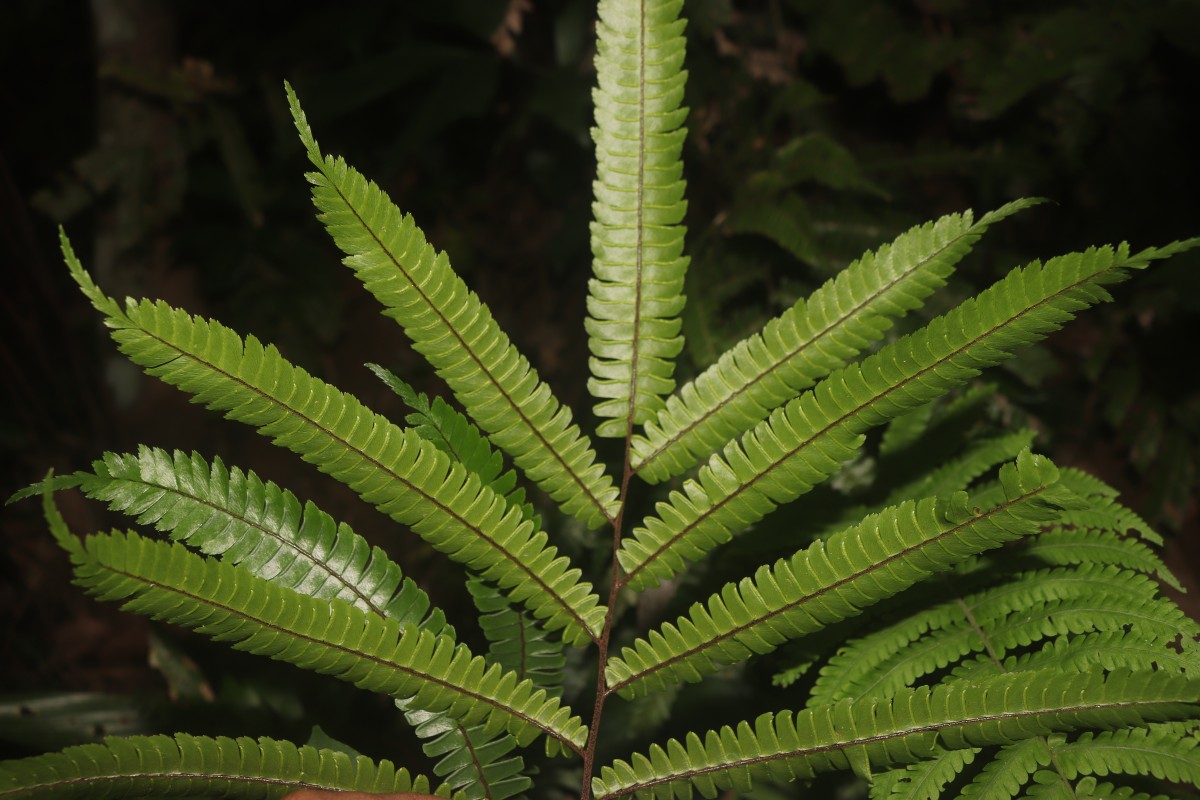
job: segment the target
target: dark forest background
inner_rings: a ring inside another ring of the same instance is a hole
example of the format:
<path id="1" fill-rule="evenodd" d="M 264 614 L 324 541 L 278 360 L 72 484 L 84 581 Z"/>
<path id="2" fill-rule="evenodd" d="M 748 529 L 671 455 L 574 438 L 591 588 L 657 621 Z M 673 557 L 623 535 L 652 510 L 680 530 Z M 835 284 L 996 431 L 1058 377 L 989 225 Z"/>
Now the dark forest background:
<path id="1" fill-rule="evenodd" d="M 399 402 L 361 365 L 377 361 L 432 392 L 432 376 L 349 273 L 310 210 L 303 155 L 287 113 L 281 82 L 294 83 L 324 150 L 344 155 L 414 216 L 589 429 L 583 327 L 593 160 L 589 138 L 593 3 L 580 0 L 440 0 L 436 3 L 202 2 L 195 0 L 5 0 L 0 6 L 0 355 L 4 497 L 47 472 L 81 469 L 106 450 L 127 451 L 142 443 L 218 455 L 309 498 L 382 546 L 436 595 L 458 578 L 349 493 L 247 430 L 209 414 L 122 362 L 60 262 L 55 230 L 61 223 L 108 294 L 157 297 L 278 344 L 288 357 L 396 419 Z M 771 1 L 689 0 L 689 279 L 683 378 L 857 257 L 914 224 L 969 207 L 981 213 L 1019 196 L 1051 200 L 994 230 L 924 314 L 933 315 L 1022 262 L 1125 239 L 1137 248 L 1200 234 L 1200 2 L 1177 0 L 976 3 L 965 0 Z M 86 599 L 69 582 L 68 564 L 46 533 L 35 501 L 5 507 L 0 565 L 0 666 L 5 692 L 113 692 L 78 696 L 22 746 L 49 747 L 98 733 L 161 728 L 166 694 L 191 715 L 190 730 L 289 734 L 320 706 L 332 727 L 377 713 L 385 736 L 395 725 L 387 707 L 338 706 L 346 695 L 245 659 Z M 1170 563 L 1193 588 L 1200 555 L 1196 492 L 1200 434 L 1200 260 L 1193 252 L 1117 288 L 1116 299 L 989 378 L 1002 387 L 1006 414 L 1038 427 L 1038 448 L 1061 464 L 1081 466 L 1122 489 L 1126 501 L 1168 535 Z M 77 531 L 124 523 L 68 494 L 64 509 Z M 0 698 L 0 741 L 28 705 Z"/>

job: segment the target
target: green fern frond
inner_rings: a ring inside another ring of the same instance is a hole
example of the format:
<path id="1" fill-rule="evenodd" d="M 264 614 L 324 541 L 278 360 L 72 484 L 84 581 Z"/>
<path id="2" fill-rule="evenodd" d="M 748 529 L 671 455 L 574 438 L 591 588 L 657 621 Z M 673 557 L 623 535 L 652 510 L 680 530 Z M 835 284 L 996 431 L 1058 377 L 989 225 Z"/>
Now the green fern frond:
<path id="1" fill-rule="evenodd" d="M 452 634 L 440 609 L 432 609 L 428 596 L 379 548 L 374 548 L 344 523 L 338 523 L 310 502 L 302 506 L 293 493 L 236 468 L 227 468 L 218 457 L 210 465 L 198 454 L 173 453 L 142 446 L 136 455 L 107 453 L 93 464 L 93 472 L 76 472 L 70 482 L 91 498 L 106 502 L 111 510 L 124 512 L 205 554 L 217 556 L 279 586 L 320 599 L 341 599 L 371 613 L 395 619 L 401 626 L 420 625 L 429 631 Z"/>
<path id="2" fill-rule="evenodd" d="M 975 480 L 1003 462 L 1016 458 L 1018 454 L 1032 446 L 1036 433 L 1030 429 L 1023 429 L 973 442 L 959 455 L 945 462 L 933 470 L 893 489 L 888 495 L 887 504 L 893 504 L 907 499 L 930 496 L 940 496 L 967 489 Z"/>
<path id="3" fill-rule="evenodd" d="M 72 553 L 77 582 L 102 599 L 123 601 L 126 609 L 197 630 L 240 649 L 337 677 L 362 688 L 400 698 L 416 697 L 421 709 L 447 712 L 466 726 L 483 723 L 489 733 L 507 730 L 524 746 L 543 733 L 549 746 L 579 750 L 587 730 L 558 700 L 499 667 L 489 664 L 449 638 L 410 626 L 403 631 L 395 621 L 372 615 L 341 601 L 319 600 L 282 589 L 239 568 L 193 554 L 180 544 L 154 541 L 128 533 L 88 536 L 81 550 Z"/>
<path id="4" fill-rule="evenodd" d="M 818 772 L 855 767 L 861 774 L 873 767 L 914 761 L 935 755 L 939 746 L 954 749 L 1004 743 L 1086 726 L 1110 728 L 1194 716 L 1200 699 L 1200 681 L 1161 673 L 1123 671 L 1105 675 L 1022 674 L 969 683 L 958 682 L 929 688 L 901 689 L 891 697 L 763 715 L 751 723 L 686 737 L 686 744 L 672 738 L 665 747 L 652 746 L 648 756 L 635 754 L 630 762 L 616 761 L 592 781 L 596 800 L 627 796 L 689 799 L 694 789 L 710 799 L 726 788 L 744 792 L 757 780 L 787 781 L 814 776 Z"/>
<path id="5" fill-rule="evenodd" d="M 1111 775 L 1151 775 L 1159 779 L 1189 785 L 1200 785 L 1200 740 L 1189 736 L 1181 737 L 1178 731 L 1171 729 L 1140 728 L 1094 733 L 1085 731 L 1072 741 L 1058 741 L 1053 743 L 1055 768 L 1067 778 L 1072 780 L 1084 775 L 1105 777 Z"/>
<path id="6" fill-rule="evenodd" d="M 876 776 L 871 788 L 870 796 L 871 800 L 937 800 L 947 784 L 954 780 L 975 758 L 980 751 L 974 747 L 954 750 L 942 750 L 929 758 L 903 768 L 891 771 L 886 777 Z"/>
<path id="7" fill-rule="evenodd" d="M 1170 629 L 1167 640 L 1196 625 L 1185 618 L 1173 605 L 1156 601 L 1157 587 L 1148 577 L 1110 567 L 1089 565 L 1076 569 L 1045 569 L 1011 577 L 1000 585 L 916 611 L 894 623 L 848 643 L 822 669 L 812 691 L 812 703 L 822 704 L 857 695 L 854 689 L 870 682 L 870 676 L 905 664 L 905 669 L 922 675 L 985 647 L 976 630 L 987 630 L 992 648 L 1010 639 L 1024 644 L 1061 633 L 1085 633 L 1094 630 L 1117 630 L 1138 620 L 1136 609 L 1144 609 L 1156 622 L 1145 635 Z"/>
<path id="8" fill-rule="evenodd" d="M 1084 529 L 1106 530 L 1123 535 L 1132 532 L 1155 545 L 1163 545 L 1163 537 L 1151 528 L 1138 514 L 1116 501 L 1119 492 L 1093 476 L 1076 469 L 1065 469 L 1063 476 L 1064 485 L 1089 500 L 1087 506 L 1064 515 L 1062 524 Z"/>
<path id="9" fill-rule="evenodd" d="M 879 451 L 881 458 L 901 452 L 919 442 L 933 420 L 936 402 L 930 402 L 922 405 L 890 421 L 885 427 L 881 436 Z"/>
<path id="10" fill-rule="evenodd" d="M 537 527 L 541 527 L 541 519 L 534 511 L 533 506 L 525 501 L 524 490 L 517 486 L 517 476 L 513 470 L 505 470 L 503 455 L 492 448 L 486 436 L 462 414 L 440 397 L 429 398 L 416 390 L 389 370 L 376 364 L 365 365 L 413 411 L 404 418 L 411 429 L 479 477 L 482 483 L 521 511 L 522 515 Z"/>
<path id="11" fill-rule="evenodd" d="M 639 589 L 662 581 L 782 504 L 791 501 L 831 475 L 861 447 L 865 431 L 946 393 L 1010 356 L 1015 349 L 1043 338 L 1084 307 L 1110 298 L 1103 285 L 1123 280 L 1131 269 L 1141 269 L 1153 260 L 1200 243 L 1191 241 L 1130 256 L 1127 247 L 1094 249 L 1016 270 L 984 292 L 864 360 L 834 373 L 808 392 L 779 409 L 736 442 L 730 442 L 721 454 L 715 454 L 697 476 L 657 506 L 658 514 L 622 542 L 619 559 L 629 585 Z"/>
<path id="12" fill-rule="evenodd" d="M 544 630 L 511 604 L 495 589 L 479 579 L 467 581 L 467 588 L 480 615 L 479 622 L 489 646 L 488 654 L 489 660 L 516 674 L 520 678 L 529 680 L 552 695 L 560 694 L 565 662 L 565 656 L 562 644 L 549 638 Z"/>
<path id="13" fill-rule="evenodd" d="M 0 796 L 3 800 L 31 798 L 113 798 L 163 796 L 188 797 L 215 796 L 253 800 L 274 800 L 299 789 L 430 794 L 429 779 L 395 767 L 387 760 L 376 762 L 361 755 L 354 759 L 344 753 L 265 738 L 215 738 L 178 734 L 171 736 L 108 737 L 103 744 L 87 744 L 44 755 L 0 762 Z M 442 785 L 435 790 L 438 796 L 450 798 L 450 786 Z"/>
<path id="14" fill-rule="evenodd" d="M 1118 602 L 1107 599 L 1084 598 L 1050 602 L 1016 612 L 1003 620 L 960 625 L 925 637 L 855 681 L 842 684 L 839 688 L 844 697 L 884 696 L 900 686 L 909 686 L 919 679 L 944 668 L 967 655 L 986 651 L 1001 659 L 1013 648 L 1024 647 L 1047 638 L 1099 631 L 1128 630 L 1127 637 L 1168 642 L 1182 630 L 1185 637 L 1195 637 L 1200 629 L 1172 603 L 1164 599 Z M 1194 640 L 1183 644 L 1193 655 L 1197 649 Z"/>
<path id="15" fill-rule="evenodd" d="M 1017 797 L 1031 776 L 1041 767 L 1050 763 L 1050 752 L 1044 738 L 1035 737 L 1002 748 L 989 759 L 982 770 L 961 792 L 961 800 L 1006 800 Z"/>
<path id="16" fill-rule="evenodd" d="M 760 331 L 729 350 L 718 362 L 680 390 L 633 441 L 634 465 L 641 477 L 655 483 L 682 472 L 766 418 L 769 412 L 834 370 L 848 363 L 890 328 L 894 319 L 920 306 L 931 293 L 943 284 L 953 269 L 991 225 L 1039 201 L 1021 199 L 987 214 L 976 223 L 969 211 L 913 228 L 876 252 L 866 254 L 811 295 L 769 323 Z"/>
<path id="17" fill-rule="evenodd" d="M 525 791 L 533 784 L 524 773 L 524 759 L 518 755 L 506 758 L 517 745 L 510 733 L 487 734 L 482 726 L 466 727 L 444 714 L 423 711 L 410 701 L 396 701 L 416 734 L 425 741 L 421 746 L 426 755 L 438 759 L 433 772 L 470 800 L 504 800 Z M 478 578 L 468 580 L 467 587 L 481 615 L 480 624 L 489 643 L 488 660 L 517 675 L 518 680 L 528 679 L 552 695 L 560 694 L 564 659 L 562 643 L 549 640 L 544 631 L 506 601 L 500 593 Z"/>
<path id="18" fill-rule="evenodd" d="M 321 219 L 338 247 L 348 255 L 345 261 L 389 315 L 402 326 L 414 345 L 436 369 L 471 417 L 530 479 L 546 491 L 565 511 L 593 528 L 616 517 L 618 491 L 586 438 L 572 422 L 570 410 L 561 404 L 500 328 L 489 311 L 452 269 L 445 254 L 436 252 L 410 216 L 403 216 L 383 191 L 339 158 L 323 157 L 292 88 L 287 86 L 288 101 L 302 142 L 318 172 L 308 174 Z"/>
<path id="19" fill-rule="evenodd" d="M 105 318 L 122 352 L 150 374 L 195 396 L 195 400 L 249 425 L 347 485 L 394 520 L 408 526 L 437 549 L 495 582 L 515 601 L 523 603 L 552 630 L 563 629 L 564 640 L 577 644 L 596 638 L 605 613 L 588 584 L 579 581 L 580 572 L 546 543 L 547 537 L 472 474 L 412 431 L 401 429 L 346 394 L 287 362 L 273 346 L 264 346 L 252 336 L 244 339 L 218 323 L 191 316 L 164 304 L 141 301 Z M 116 307 L 93 283 L 64 239 L 64 250 L 72 275 L 97 307 L 107 313 Z"/>
<path id="20" fill-rule="evenodd" d="M 1182 584 L 1150 547 L 1135 539 L 1125 539 L 1109 531 L 1066 529 L 1056 528 L 1026 542 L 1011 554 L 1018 557 L 1031 558 L 1049 565 L 1106 564 L 1152 576 L 1179 591 L 1183 591 Z"/>
<path id="21" fill-rule="evenodd" d="M 487 733 L 482 725 L 465 727 L 446 714 L 418 710 L 408 701 L 398 700 L 397 704 L 418 737 L 424 740 L 422 750 L 429 757 L 437 760 L 433 771 L 453 790 L 467 800 L 503 800 L 520 794 L 532 785 L 531 779 L 523 774 L 525 767 L 523 759 L 518 755 L 506 758 L 518 744 L 509 733 Z"/>
<path id="22" fill-rule="evenodd" d="M 1121 668 L 1140 669 L 1156 669 L 1200 675 L 1200 654 L 1193 649 L 1180 651 L 1171 646 L 1175 637 L 1130 637 L 1122 629 L 1052 639 L 1044 643 L 1040 650 L 1007 657 L 999 664 L 991 655 L 981 655 L 958 665 L 950 674 L 953 679 L 973 679 L 979 676 L 1026 670 L 1053 670 L 1071 672 L 1083 672 L 1097 668 L 1112 670 Z"/>
<path id="23" fill-rule="evenodd" d="M 683 0 L 646 0 L 631 14 L 629 5 L 612 0 L 601 0 L 598 9 L 596 65 L 598 87 L 593 92 L 596 126 L 592 129 L 597 162 L 591 232 L 594 277 L 589 283 L 587 330 L 591 352 L 589 390 L 599 401 L 595 406 L 599 436 L 625 437 L 634 423 L 641 424 L 663 407 L 662 397 L 674 390 L 674 360 L 683 347 L 679 315 L 684 305 L 683 288 L 688 259 L 683 256 L 685 200 L 681 157 L 687 109 L 681 106 L 687 76 L 682 67 L 685 53 L 684 22 L 679 16 Z"/>
<path id="24" fill-rule="evenodd" d="M 962 492 L 949 498 L 904 503 L 867 518 L 863 522 L 759 571 L 739 585 L 729 584 L 704 605 L 695 603 L 687 617 L 666 625 L 622 651 L 621 658 L 610 660 L 606 676 L 609 687 L 630 698 L 680 680 L 696 681 L 730 663 L 775 650 L 783 641 L 813 632 L 848 617 L 934 574 L 954 567 L 962 558 L 1035 532 L 1058 513 L 1058 503 L 1071 502 L 1070 496 L 1054 490 L 1058 470 L 1048 460 L 1025 453 L 1016 463 L 1006 465 L 1001 474 L 1006 496 L 1001 504 L 983 511 Z"/>

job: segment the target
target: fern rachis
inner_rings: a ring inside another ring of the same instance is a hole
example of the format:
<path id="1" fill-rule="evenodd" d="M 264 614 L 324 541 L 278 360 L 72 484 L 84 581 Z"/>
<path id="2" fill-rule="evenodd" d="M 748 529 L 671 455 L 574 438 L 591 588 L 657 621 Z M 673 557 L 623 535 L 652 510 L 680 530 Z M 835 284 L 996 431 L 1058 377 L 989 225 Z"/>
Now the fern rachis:
<path id="1" fill-rule="evenodd" d="M 1114 773 L 1199 784 L 1200 628 L 1160 594 L 1154 579 L 1174 580 L 1150 548 L 1157 536 L 1102 483 L 1032 453 L 1030 431 L 1001 432 L 981 414 L 976 377 L 1109 296 L 1107 287 L 1200 241 L 1132 252 L 1127 245 L 1091 249 L 1025 265 L 947 312 L 879 344 L 898 318 L 923 306 L 995 223 L 1036 203 L 1020 199 L 978 218 L 968 211 L 913 228 L 853 264 L 676 389 L 686 281 L 682 0 L 602 0 L 597 28 L 596 159 L 587 329 L 598 435 L 622 440 L 620 463 L 603 464 L 590 438 L 412 218 L 345 160 L 323 153 L 290 85 L 286 96 L 309 162 L 313 203 L 346 264 L 434 367 L 462 408 L 422 395 L 384 367 L 370 367 L 412 409 L 401 425 L 285 359 L 274 347 L 163 303 L 112 300 L 62 241 L 69 270 L 127 357 L 150 373 L 292 451 L 462 567 L 481 627 L 473 640 L 464 619 L 451 621 L 384 551 L 284 488 L 216 458 L 143 447 L 135 454 L 106 454 L 87 471 L 47 479 L 15 496 L 41 495 L 48 524 L 86 591 L 137 612 L 389 697 L 414 730 L 442 783 L 370 759 L 266 740 L 135 736 L 0 764 L 0 798 L 82 796 L 91 791 L 274 797 L 298 788 L 411 792 L 476 800 L 553 795 L 569 780 L 581 798 L 708 796 L 844 770 L 869 783 L 872 797 L 998 797 L 1049 784 L 1067 791 L 1127 791 L 1097 781 Z M 770 691 L 755 696 L 777 710 L 644 746 L 640 741 L 669 715 L 674 701 L 728 679 L 729 668 L 769 655 L 806 703 L 790 710 Z M 866 506 L 844 504 L 818 526 L 789 507 L 862 454 L 899 464 L 931 434 L 973 414 L 980 432 L 938 468 L 916 474 L 878 471 Z M 668 580 L 682 593 L 722 574 L 710 556 L 719 547 L 731 562 L 778 552 L 662 623 L 636 630 L 628 607 Z M 55 508 L 52 494 L 72 487 L 174 540 L 123 531 L 74 537 Z M 656 484 L 698 470 L 658 495 L 654 515 L 633 519 L 632 481 Z M 785 518 L 788 540 L 765 542 L 771 522 Z M 555 506 L 535 506 L 523 493 L 521 477 Z M 584 569 L 589 547 L 607 567 Z"/>

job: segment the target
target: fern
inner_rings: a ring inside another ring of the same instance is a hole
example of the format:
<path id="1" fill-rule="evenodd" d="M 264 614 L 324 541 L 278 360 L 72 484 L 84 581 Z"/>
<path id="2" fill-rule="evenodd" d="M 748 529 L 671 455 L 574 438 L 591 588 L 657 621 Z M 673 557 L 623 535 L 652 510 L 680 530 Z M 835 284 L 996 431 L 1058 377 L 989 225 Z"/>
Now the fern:
<path id="1" fill-rule="evenodd" d="M 1200 626 L 1161 594 L 1159 582 L 1179 586 L 1154 549 L 1162 539 L 1103 482 L 1032 453 L 1032 430 L 1003 430 L 985 412 L 999 389 L 975 379 L 1108 296 L 1108 285 L 1200 243 L 1196 239 L 1133 253 L 1126 244 L 1071 253 L 1022 267 L 938 317 L 889 330 L 934 295 L 992 226 L 1037 201 L 1017 200 L 978 218 L 969 210 L 918 226 L 862 257 L 676 389 L 674 360 L 683 349 L 683 285 L 705 288 L 706 273 L 688 275 L 684 244 L 685 35 L 681 0 L 601 0 L 597 30 L 596 154 L 587 333 L 598 436 L 620 439 L 611 465 L 412 218 L 345 160 L 323 153 L 290 85 L 286 90 L 320 217 L 348 266 L 450 388 L 432 400 L 384 367 L 367 365 L 408 407 L 401 425 L 289 362 L 272 346 L 161 302 L 112 300 L 61 239 L 68 270 L 128 358 L 146 371 L 297 455 L 460 566 L 480 625 L 448 619 L 416 580 L 347 525 L 274 483 L 213 457 L 143 446 L 134 454 L 106 453 L 87 470 L 42 480 L 12 498 L 42 495 L 45 520 L 85 591 L 130 610 L 388 697 L 421 741 L 442 797 L 493 800 L 521 797 L 660 798 L 747 792 L 836 770 L 867 784 L 872 798 L 1141 797 L 1179 783 L 1200 787 Z M 276 797 L 300 788 L 429 794 L 430 780 L 369 759 L 268 740 L 190 737 L 133 737 L 0 763 L 0 798 L 138 795 Z M 54 504 L 53 493 L 73 488 L 157 531 L 72 534 Z M 788 694 L 740 679 L 763 667 Z M 672 485 L 637 498 L 632 482 Z M 751 206 L 741 205 L 738 228 L 755 228 Z M 776 709 L 739 722 L 743 708 Z"/>
<path id="2" fill-rule="evenodd" d="M 604 0 L 598 6 L 596 67 L 600 84 L 594 93 L 596 125 L 593 131 L 597 157 L 592 226 L 593 277 L 589 287 L 587 330 L 592 354 L 590 392 L 602 400 L 594 406 L 597 417 L 606 418 L 597 428 L 598 435 L 623 438 L 663 407 L 662 397 L 673 390 L 674 358 L 683 347 L 678 315 L 685 301 L 681 293 L 688 260 L 683 255 L 685 201 L 680 155 L 687 130 L 682 127 L 688 109 L 681 107 L 686 75 L 681 69 L 685 48 L 680 10 L 684 0 L 644 4 L 640 14 L 632 14 L 626 3 Z"/>
<path id="3" fill-rule="evenodd" d="M 752 724 L 689 735 L 685 744 L 673 739 L 664 747 L 653 746 L 648 756 L 636 755 L 630 763 L 619 761 L 605 768 L 592 787 L 598 800 L 635 794 L 689 798 L 693 786 L 708 798 L 725 789 L 745 790 L 755 778 L 792 780 L 832 769 L 854 768 L 867 775 L 873 766 L 915 760 L 935 755 L 936 742 L 952 747 L 992 744 L 1051 733 L 1063 726 L 1083 724 L 1118 725 L 1139 721 L 1181 718 L 1195 713 L 1196 684 L 1188 679 L 1156 673 L 1115 672 L 1107 676 L 1041 676 L 1037 691 L 1030 692 L 1029 675 L 1006 676 L 970 684 L 950 683 L 929 689 L 901 690 L 886 699 L 820 706 L 795 713 L 763 714 Z"/>
<path id="4" fill-rule="evenodd" d="M 361 756 L 353 759 L 341 752 L 304 747 L 264 738 L 213 738 L 178 734 L 171 736 L 108 738 L 105 743 L 71 747 L 59 753 L 6 762 L 0 768 L 0 798 L 41 796 L 94 798 L 141 796 L 221 796 L 235 798 L 278 798 L 299 788 L 380 793 L 393 792 L 430 796 L 429 781 L 422 776 L 413 776 L 387 761 L 375 762 Z M 449 786 L 439 786 L 435 796 L 450 798 Z"/>

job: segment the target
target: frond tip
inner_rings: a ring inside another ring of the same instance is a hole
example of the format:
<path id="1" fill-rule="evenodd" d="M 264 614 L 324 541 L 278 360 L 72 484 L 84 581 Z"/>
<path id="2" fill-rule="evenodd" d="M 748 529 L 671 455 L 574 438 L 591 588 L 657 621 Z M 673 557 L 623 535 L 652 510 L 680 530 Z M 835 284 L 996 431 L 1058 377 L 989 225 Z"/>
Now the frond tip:
<path id="1" fill-rule="evenodd" d="M 320 218 L 338 247 L 348 256 L 343 260 L 384 307 L 386 315 L 398 321 L 417 349 L 432 364 L 473 419 L 503 451 L 567 513 L 593 528 L 616 518 L 618 490 L 571 415 L 495 321 L 491 313 L 452 268 L 445 253 L 436 252 L 410 215 L 403 215 L 383 191 L 340 158 L 322 155 L 292 87 L 285 87 L 299 136 L 318 172 L 308 173 Z"/>
<path id="2" fill-rule="evenodd" d="M 683 0 L 647 0 L 631 10 L 629 4 L 603 0 L 598 8 L 594 138 L 597 163 L 591 231 L 594 277 L 589 283 L 587 330 L 591 352 L 589 390 L 599 401 L 593 409 L 601 420 L 598 436 L 625 437 L 631 425 L 643 423 L 663 407 L 661 397 L 673 390 L 674 359 L 683 347 L 679 314 L 685 304 L 682 292 L 688 260 L 683 254 L 685 227 L 681 224 L 686 208 L 681 156 L 687 109 L 681 106 L 685 86 L 683 20 L 679 18 Z"/>

